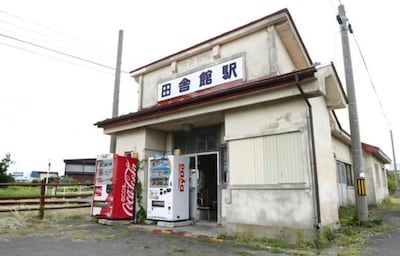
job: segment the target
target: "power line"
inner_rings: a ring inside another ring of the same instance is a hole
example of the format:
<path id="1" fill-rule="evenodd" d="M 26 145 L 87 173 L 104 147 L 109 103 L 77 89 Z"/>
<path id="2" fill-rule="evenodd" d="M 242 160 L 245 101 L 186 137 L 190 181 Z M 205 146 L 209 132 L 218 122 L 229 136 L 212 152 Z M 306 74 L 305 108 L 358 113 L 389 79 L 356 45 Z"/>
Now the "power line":
<path id="1" fill-rule="evenodd" d="M 389 122 L 384 110 L 382 102 L 379 97 L 371 75 L 369 70 L 365 59 L 354 33 L 353 34 L 353 38 L 355 42 L 359 53 L 361 57 L 362 61 L 367 73 L 368 77 L 368 78 L 373 89 L 378 102 L 381 109 L 383 115 L 388 126 L 390 127 L 390 122 Z"/>
<path id="2" fill-rule="evenodd" d="M 115 68 L 98 62 L 90 60 L 89 59 L 70 54 L 56 49 L 51 48 L 41 45 L 31 42 L 18 38 L 1 33 L 0 32 L 0 36 L 3 37 L 16 41 L 26 44 L 27 44 L 49 51 L 62 55 L 75 59 L 85 62 L 95 65 L 105 68 L 113 70 L 115 70 Z M 126 74 L 130 73 L 126 71 L 121 71 L 123 73 L 128 73 Z"/>
<path id="3" fill-rule="evenodd" d="M 21 20 L 21 21 L 32 24 L 38 27 L 40 27 L 58 34 L 68 37 L 81 42 L 99 47 L 105 49 L 110 52 L 113 50 L 103 45 L 100 45 L 96 43 L 91 42 L 86 40 L 82 40 L 82 39 L 78 37 L 67 33 L 48 26 L 35 22 L 19 16 L 2 10 L 0 10 L 0 13 L 2 13 L 15 19 Z M 39 32 L 34 31 L 33 32 L 37 33 Z"/>
<path id="4" fill-rule="evenodd" d="M 28 35 L 32 35 L 41 40 L 45 39 L 46 43 L 50 43 L 53 47 L 58 48 L 64 48 L 69 47 L 72 51 L 76 51 L 76 49 L 71 48 L 71 43 L 80 48 L 84 48 L 85 53 L 92 53 L 97 55 L 95 56 L 104 56 L 105 52 L 97 50 L 93 47 L 88 45 L 83 45 L 76 41 L 65 41 L 64 39 L 52 36 L 52 34 L 45 31 L 38 31 L 9 21 L 0 19 L 0 23 L 7 25 L 1 28 L 1 29 L 6 32 L 2 32 L 10 35 L 22 37 L 26 37 Z M 109 52 L 106 52 L 106 55 L 111 56 L 113 55 Z M 20 33 L 21 30 L 27 33 Z"/>
<path id="5" fill-rule="evenodd" d="M 113 75 L 114 75 L 114 73 L 94 68 L 87 66 L 80 65 L 76 63 L 52 56 L 44 54 L 39 52 L 24 48 L 9 44 L 8 43 L 0 42 L 0 45 L 4 45 L 5 46 L 23 51 L 24 51 L 40 56 L 56 60 L 62 62 L 67 63 L 73 65 L 77 65 L 83 67 L 88 68 L 95 71 L 106 74 Z M 128 79 L 124 77 L 121 78 L 127 81 L 128 81 Z M 128 73 L 123 73 L 124 75 L 128 75 Z"/>
<path id="6" fill-rule="evenodd" d="M 373 90 L 376 98 L 380 107 L 382 113 L 388 127 L 390 127 L 391 126 L 384 109 L 383 106 L 382 102 L 378 94 L 374 83 L 370 72 L 366 61 L 364 57 L 364 55 L 359 44 L 357 40 L 350 22 L 348 18 L 347 17 L 349 28 L 350 34 L 352 34 L 352 36 L 356 45 L 361 58 L 365 69 L 368 76 L 368 79 Z"/>
<path id="7" fill-rule="evenodd" d="M 8 16 L 13 18 L 33 25 L 46 30 L 66 37 L 75 40 L 74 44 L 80 47 L 84 47 L 86 53 L 88 48 L 91 52 L 95 51 L 104 55 L 104 53 L 110 57 L 113 56 L 114 58 L 113 50 L 109 47 L 95 43 L 89 40 L 83 40 L 79 37 L 75 35 L 70 34 L 48 26 L 35 22 L 19 16 L 2 10 L 0 12 Z M 56 37 L 49 36 L 48 32 L 44 33 L 34 30 L 30 29 L 23 26 L 17 25 L 13 23 L 8 21 L 0 20 L 2 22 L 11 26 L 33 33 L 38 34 L 44 37 L 53 39 L 62 43 L 66 43 L 65 41 Z M 97 50 L 93 49 L 93 46 L 104 49 L 100 51 L 100 49 Z M 77 43 L 77 42 L 84 43 L 80 46 Z M 128 62 L 122 61 L 123 64 Z M 103 50 L 107 50 L 105 51 L 105 53 Z M 100 54 L 95 54 L 98 55 Z"/>
<path id="8" fill-rule="evenodd" d="M 385 111 L 381 100 L 378 94 L 374 83 L 372 77 L 360 46 L 356 37 L 354 33 L 353 28 L 348 17 L 346 17 L 348 23 L 348 27 L 349 31 L 352 36 L 357 47 L 358 53 L 359 53 L 365 69 L 368 76 L 368 79 L 373 90 L 376 98 L 377 100 L 383 116 L 385 120 L 388 127 L 390 127 L 391 126 L 388 118 Z M 342 1 L 340 0 L 337 1 L 342 5 Z"/>

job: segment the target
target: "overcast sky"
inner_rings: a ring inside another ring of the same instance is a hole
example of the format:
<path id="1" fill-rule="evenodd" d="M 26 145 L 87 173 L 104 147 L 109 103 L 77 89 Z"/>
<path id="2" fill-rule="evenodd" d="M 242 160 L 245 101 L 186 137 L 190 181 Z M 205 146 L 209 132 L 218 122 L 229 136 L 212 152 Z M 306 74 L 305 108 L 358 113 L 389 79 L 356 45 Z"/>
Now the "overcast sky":
<path id="1" fill-rule="evenodd" d="M 170 1 L 76 0 L 2 0 L 0 11 L 0 158 L 9 152 L 14 162 L 10 171 L 23 171 L 29 173 L 33 170 L 46 171 L 50 160 L 51 170 L 64 174 L 63 159 L 78 158 L 92 158 L 109 151 L 109 138 L 92 124 L 111 116 L 118 35 L 120 29 L 124 30 L 123 57 L 119 113 L 124 114 L 136 111 L 137 101 L 137 87 L 127 72 L 284 8 L 288 8 L 312 60 L 324 64 L 334 62 L 345 89 L 340 32 L 336 19 L 338 4 L 343 3 L 354 32 L 350 38 L 362 141 L 379 147 L 392 159 L 392 152 L 389 130 L 393 130 L 396 152 L 400 152 L 400 120 L 398 112 L 399 88 L 397 63 L 400 58 L 399 48 L 400 40 L 397 33 L 400 20 L 396 1 L 352 1 L 324 0 L 284 1 L 250 0 L 242 1 L 222 0 L 184 1 L 174 0 Z M 343 127 L 348 130 L 347 110 L 337 112 Z M 361 57 L 360 50 L 367 66 L 367 70 Z"/>

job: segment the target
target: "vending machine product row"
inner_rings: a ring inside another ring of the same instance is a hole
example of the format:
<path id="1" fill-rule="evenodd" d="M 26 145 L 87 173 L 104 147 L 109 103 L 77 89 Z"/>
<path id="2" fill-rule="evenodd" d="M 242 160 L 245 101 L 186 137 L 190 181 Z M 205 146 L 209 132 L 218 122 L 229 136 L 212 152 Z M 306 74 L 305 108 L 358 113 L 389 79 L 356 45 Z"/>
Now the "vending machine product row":
<path id="1" fill-rule="evenodd" d="M 167 155 L 169 156 L 160 155 L 158 156 L 150 157 L 148 164 L 149 168 L 148 173 L 148 190 L 147 219 L 167 221 L 180 221 L 189 219 L 189 158 L 183 156 Z"/>

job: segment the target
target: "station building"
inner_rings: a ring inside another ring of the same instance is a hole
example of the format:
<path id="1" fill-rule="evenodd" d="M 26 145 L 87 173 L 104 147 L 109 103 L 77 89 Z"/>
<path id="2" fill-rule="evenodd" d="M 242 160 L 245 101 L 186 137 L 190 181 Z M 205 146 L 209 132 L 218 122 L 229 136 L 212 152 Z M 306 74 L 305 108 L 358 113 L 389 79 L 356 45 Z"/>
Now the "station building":
<path id="1" fill-rule="evenodd" d="M 351 198 L 340 201 L 339 190 L 337 154 L 345 162 L 351 165 L 351 154 L 346 133 L 339 129 L 334 110 L 347 107 L 347 99 L 333 63 L 315 67 L 304 45 L 288 10 L 283 9 L 156 61 L 130 72 L 139 85 L 139 111 L 96 122 L 96 126 L 103 129 L 106 135 L 116 135 L 116 152 L 122 155 L 136 150 L 143 161 L 157 153 L 171 154 L 178 148 L 182 154 L 190 157 L 190 168 L 199 170 L 198 195 L 196 202 L 200 213 L 190 217 L 197 221 L 205 220 L 224 226 L 228 234 L 240 234 L 255 237 L 265 236 L 274 237 L 285 236 L 303 240 L 312 239 L 320 226 L 338 227 L 339 223 L 338 209 L 341 204 L 351 204 Z M 147 180 L 146 160 L 143 165 L 139 175 L 146 192 Z M 346 183 L 346 193 L 350 193 L 352 187 Z"/>

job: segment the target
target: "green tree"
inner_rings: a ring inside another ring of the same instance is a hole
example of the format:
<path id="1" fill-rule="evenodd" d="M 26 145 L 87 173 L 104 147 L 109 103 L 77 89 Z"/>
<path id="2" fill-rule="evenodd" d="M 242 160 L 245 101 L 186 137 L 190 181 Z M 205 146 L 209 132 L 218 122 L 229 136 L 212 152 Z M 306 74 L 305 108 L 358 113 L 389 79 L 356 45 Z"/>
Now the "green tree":
<path id="1" fill-rule="evenodd" d="M 11 157 L 11 156 L 8 152 L 5 157 L 1 160 L 0 165 L 0 183 L 8 183 L 15 182 L 14 178 L 10 175 L 12 174 L 7 174 L 7 171 L 12 162 Z"/>

